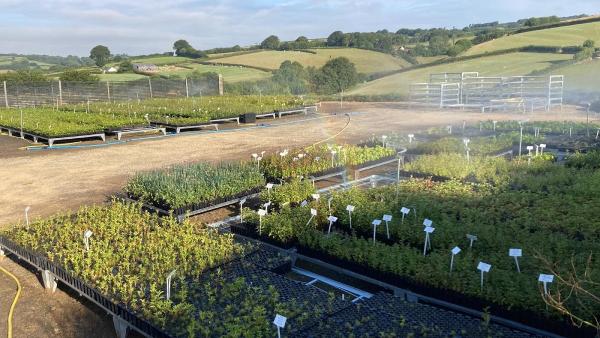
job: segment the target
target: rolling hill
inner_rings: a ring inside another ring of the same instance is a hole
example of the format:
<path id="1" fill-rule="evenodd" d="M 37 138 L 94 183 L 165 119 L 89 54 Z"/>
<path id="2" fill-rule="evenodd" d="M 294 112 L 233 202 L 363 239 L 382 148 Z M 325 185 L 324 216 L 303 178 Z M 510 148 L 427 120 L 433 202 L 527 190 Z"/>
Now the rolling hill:
<path id="1" fill-rule="evenodd" d="M 477 71 L 484 76 L 494 76 L 525 75 L 533 71 L 537 71 L 542 70 L 548 67 L 553 63 L 571 59 L 572 55 L 558 54 L 536 53 L 511 53 L 511 54 L 483 57 L 465 61 L 420 68 L 388 76 L 369 82 L 363 84 L 352 90 L 347 92 L 348 95 L 389 95 L 408 96 L 409 84 L 428 81 L 429 74 L 433 73 Z"/>
<path id="2" fill-rule="evenodd" d="M 568 46 L 581 45 L 585 40 L 590 39 L 595 41 L 597 45 L 600 45 L 600 22 L 587 23 L 569 26 L 545 29 L 506 36 L 474 46 L 464 53 L 467 55 L 473 55 L 500 50 L 527 46 L 530 45 L 556 46 Z"/>
<path id="3" fill-rule="evenodd" d="M 251 66 L 274 70 L 278 68 L 284 60 L 296 61 L 306 66 L 310 66 L 319 67 L 325 64 L 330 59 L 343 56 L 347 58 L 356 65 L 358 72 L 369 74 L 396 70 L 404 68 L 410 65 L 407 61 L 383 53 L 367 50 L 351 48 L 328 48 L 324 49 L 314 49 L 315 54 L 297 51 L 265 51 L 210 60 L 208 61 L 215 63 L 231 64 Z"/>

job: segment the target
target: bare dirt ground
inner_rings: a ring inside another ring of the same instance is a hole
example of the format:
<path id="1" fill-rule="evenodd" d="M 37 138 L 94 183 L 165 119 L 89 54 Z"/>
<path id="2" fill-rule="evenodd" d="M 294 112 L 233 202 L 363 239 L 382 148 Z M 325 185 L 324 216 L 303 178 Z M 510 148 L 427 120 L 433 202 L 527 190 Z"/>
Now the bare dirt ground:
<path id="1" fill-rule="evenodd" d="M 287 119 L 280 121 L 262 120 L 262 126 L 218 133 L 195 133 L 184 136 L 161 138 L 112 146 L 70 150 L 26 151 L 19 148 L 29 144 L 25 141 L 0 135 L 0 229 L 16 222 L 23 222 L 23 208 L 31 206 L 30 217 L 44 217 L 54 213 L 72 211 L 85 204 L 103 203 L 112 195 L 119 192 L 129 176 L 136 172 L 160 168 L 182 162 L 205 161 L 213 162 L 238 159 L 249 159 L 251 153 L 264 150 L 269 151 L 308 145 L 335 135 L 335 142 L 356 142 L 387 133 L 412 133 L 435 126 L 455 125 L 483 120 L 512 120 L 526 118 L 530 120 L 586 120 L 585 113 L 566 108 L 563 112 L 522 114 L 512 113 L 488 113 L 410 109 L 398 104 L 374 103 L 346 103 L 342 110 L 337 103 L 323 104 L 319 115 L 300 119 Z M 36 275 L 9 259 L 4 259 L 0 265 L 17 275 L 25 287 L 15 314 L 15 337 L 104 337 L 114 335 L 111 319 L 73 295 L 60 291 L 48 298 Z M 0 336 L 6 329 L 6 316 L 16 288 L 12 280 L 0 273 Z M 357 112 L 348 119 L 344 114 L 330 115 L 344 111 Z"/>

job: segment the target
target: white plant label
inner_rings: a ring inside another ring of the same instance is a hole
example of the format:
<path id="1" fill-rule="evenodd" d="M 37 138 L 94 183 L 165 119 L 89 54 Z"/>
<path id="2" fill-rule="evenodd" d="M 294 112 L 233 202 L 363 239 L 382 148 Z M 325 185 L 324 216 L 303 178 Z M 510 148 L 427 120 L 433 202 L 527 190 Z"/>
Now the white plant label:
<path id="1" fill-rule="evenodd" d="M 263 209 L 259 209 L 258 212 L 257 212 L 259 216 L 265 216 L 267 212 L 265 212 L 267 211 Z"/>
<path id="2" fill-rule="evenodd" d="M 435 228 L 429 226 L 425 228 L 424 231 L 429 234 L 433 233 L 435 230 Z"/>
<path id="3" fill-rule="evenodd" d="M 312 216 L 316 216 L 317 214 L 317 210 L 312 208 L 311 209 L 311 214 Z"/>
<path id="4" fill-rule="evenodd" d="M 512 257 L 521 257 L 522 255 L 522 249 L 515 248 L 511 248 L 510 250 L 509 248 L 509 256 Z"/>
<path id="5" fill-rule="evenodd" d="M 457 246 L 455 247 L 454 247 L 451 251 L 453 255 L 456 255 L 461 252 L 461 249 Z"/>
<path id="6" fill-rule="evenodd" d="M 554 275 L 550 274 L 540 274 L 538 278 L 539 283 L 540 282 L 547 283 L 552 283 L 554 278 Z"/>
<path id="7" fill-rule="evenodd" d="M 406 216 L 410 211 L 410 209 L 405 207 L 402 207 L 401 209 L 401 213 L 405 214 Z"/>
<path id="8" fill-rule="evenodd" d="M 423 225 L 426 227 L 431 227 L 433 222 L 429 219 L 425 219 L 423 222 Z"/>
<path id="9" fill-rule="evenodd" d="M 246 198 L 244 198 L 240 200 L 240 204 L 242 205 L 246 202 Z"/>
<path id="10" fill-rule="evenodd" d="M 314 200 L 318 200 L 320 198 L 320 194 L 313 194 L 311 195 Z"/>
<path id="11" fill-rule="evenodd" d="M 305 200 L 301 202 L 301 207 L 304 207 L 308 205 L 308 202 Z"/>
<path id="12" fill-rule="evenodd" d="M 267 189 L 272 189 L 274 185 L 272 184 L 274 183 L 270 183 L 266 184 L 266 186 Z"/>
<path id="13" fill-rule="evenodd" d="M 281 315 L 277 314 L 273 322 L 273 324 L 277 326 L 279 328 L 284 328 L 286 323 L 287 318 Z"/>
<path id="14" fill-rule="evenodd" d="M 328 219 L 328 221 L 332 223 L 337 221 L 338 219 L 338 218 L 334 216 L 330 216 L 326 219 Z"/>
<path id="15" fill-rule="evenodd" d="M 379 226 L 380 225 L 382 221 L 378 219 L 372 221 L 372 225 L 377 226 Z"/>
<path id="16" fill-rule="evenodd" d="M 388 214 L 384 215 L 383 215 L 382 219 L 384 220 L 382 221 L 388 222 L 392 220 L 392 215 L 386 215 Z"/>
<path id="17" fill-rule="evenodd" d="M 477 269 L 481 271 L 482 272 L 489 272 L 491 268 L 491 265 L 487 263 L 481 262 L 478 263 Z"/>
<path id="18" fill-rule="evenodd" d="M 347 205 L 346 210 L 349 212 L 353 212 L 355 208 L 355 206 L 351 205 Z"/>

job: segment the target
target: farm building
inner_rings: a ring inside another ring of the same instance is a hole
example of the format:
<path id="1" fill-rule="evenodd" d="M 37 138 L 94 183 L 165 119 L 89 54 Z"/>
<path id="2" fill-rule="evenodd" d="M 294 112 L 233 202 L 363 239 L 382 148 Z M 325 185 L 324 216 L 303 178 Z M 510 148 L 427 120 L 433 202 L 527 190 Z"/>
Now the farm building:
<path id="1" fill-rule="evenodd" d="M 156 72 L 158 71 L 158 67 L 156 65 L 152 64 L 143 64 L 135 63 L 134 62 L 133 67 L 134 72 L 139 73 L 147 73 Z"/>
<path id="2" fill-rule="evenodd" d="M 116 73 L 118 70 L 118 68 L 116 67 L 106 67 L 103 69 L 103 73 Z"/>

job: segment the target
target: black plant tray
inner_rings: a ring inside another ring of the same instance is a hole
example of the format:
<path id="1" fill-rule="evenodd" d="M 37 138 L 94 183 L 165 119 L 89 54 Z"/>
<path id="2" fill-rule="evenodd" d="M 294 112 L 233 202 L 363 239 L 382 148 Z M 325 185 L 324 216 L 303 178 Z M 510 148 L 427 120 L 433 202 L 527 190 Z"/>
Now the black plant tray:
<path id="1" fill-rule="evenodd" d="M 205 202 L 195 204 L 180 208 L 171 209 L 170 206 L 161 204 L 155 205 L 147 203 L 143 203 L 144 206 L 151 210 L 164 215 L 174 214 L 173 215 L 179 218 L 186 216 L 188 214 L 193 214 L 191 215 L 202 213 L 202 210 L 210 207 L 240 199 L 240 198 L 257 194 L 262 189 L 262 185 L 239 193 L 234 195 L 224 197 Z M 138 202 L 140 200 L 135 196 L 128 194 L 127 197 L 131 200 Z M 234 202 L 229 204 L 236 203 Z"/>
<path id="2" fill-rule="evenodd" d="M 4 237 L 0 235 L 0 246 L 12 253 L 24 261 L 41 270 L 48 270 L 63 283 L 80 294 L 83 295 L 94 303 L 130 324 L 151 337 L 171 337 L 169 334 L 155 326 L 134 312 L 127 308 L 125 304 L 116 303 L 92 286 L 80 279 L 71 275 L 68 271 L 61 266 L 38 254 L 24 248 Z"/>
<path id="3" fill-rule="evenodd" d="M 489 306 L 492 314 L 498 316 L 544 330 L 568 337 L 591 337 L 595 334 L 594 330 L 583 328 L 577 328 L 564 319 L 544 317 L 533 311 L 515 306 L 511 310 L 505 307 L 492 301 L 471 295 L 464 294 L 453 290 L 431 286 L 413 280 L 404 276 L 398 275 L 392 273 L 379 271 L 364 265 L 334 256 L 328 253 L 310 248 L 300 244 L 297 247 L 299 253 L 328 263 L 375 279 L 426 296 L 464 306 L 468 308 L 479 310 Z"/>

